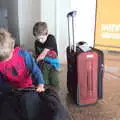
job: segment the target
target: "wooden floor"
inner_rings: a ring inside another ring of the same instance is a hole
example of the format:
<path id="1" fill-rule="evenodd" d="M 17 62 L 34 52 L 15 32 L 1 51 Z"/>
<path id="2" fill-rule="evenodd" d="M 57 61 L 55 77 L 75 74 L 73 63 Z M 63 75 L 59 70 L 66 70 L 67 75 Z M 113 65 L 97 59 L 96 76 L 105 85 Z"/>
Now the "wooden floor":
<path id="1" fill-rule="evenodd" d="M 105 66 L 104 83 L 104 98 L 103 100 L 99 100 L 95 105 L 93 105 L 86 107 L 80 107 L 76 106 L 68 95 L 66 84 L 66 72 L 67 70 L 66 65 L 64 65 L 62 66 L 62 70 L 60 73 L 60 96 L 63 103 L 68 109 L 71 117 L 71 120 L 120 120 L 120 53 L 112 52 L 105 52 L 105 60 L 104 58 Z"/>

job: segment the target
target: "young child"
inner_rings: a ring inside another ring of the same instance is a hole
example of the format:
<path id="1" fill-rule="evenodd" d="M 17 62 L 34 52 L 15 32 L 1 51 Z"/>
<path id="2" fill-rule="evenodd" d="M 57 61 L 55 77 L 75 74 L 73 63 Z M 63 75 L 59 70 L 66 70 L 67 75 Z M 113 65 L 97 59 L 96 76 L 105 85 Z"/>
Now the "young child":
<path id="1" fill-rule="evenodd" d="M 56 41 L 54 36 L 50 34 L 48 34 L 48 27 L 46 23 L 44 22 L 38 22 L 34 25 L 33 30 L 33 34 L 36 40 L 35 41 L 35 52 L 37 59 L 37 60 L 40 65 L 40 67 L 43 73 L 44 79 L 46 84 L 52 85 L 58 87 L 59 85 L 58 74 L 59 68 L 60 70 L 60 65 L 58 59 L 58 54 Z"/>
<path id="2" fill-rule="evenodd" d="M 31 54 L 25 50 L 24 50 L 19 47 L 14 48 L 15 41 L 14 40 L 9 32 L 4 29 L 0 29 L 0 92 L 7 93 L 5 92 L 6 90 L 9 94 L 9 90 L 13 89 L 23 88 L 27 88 L 32 87 L 35 85 L 32 83 L 35 83 L 37 92 L 41 92 L 44 91 L 44 82 L 42 74 L 39 68 L 35 62 Z M 25 94 L 19 98 L 20 100 L 18 101 L 21 101 L 21 108 L 23 108 L 22 110 L 25 115 L 24 118 L 30 120 L 34 120 L 38 110 L 39 96 L 36 95 L 38 94 L 27 93 Z M 12 99 L 14 102 L 16 98 L 17 100 L 18 98 L 13 96 Z M 9 99 L 8 102 L 10 102 Z M 9 96 L 8 94 L 7 96 Z"/>

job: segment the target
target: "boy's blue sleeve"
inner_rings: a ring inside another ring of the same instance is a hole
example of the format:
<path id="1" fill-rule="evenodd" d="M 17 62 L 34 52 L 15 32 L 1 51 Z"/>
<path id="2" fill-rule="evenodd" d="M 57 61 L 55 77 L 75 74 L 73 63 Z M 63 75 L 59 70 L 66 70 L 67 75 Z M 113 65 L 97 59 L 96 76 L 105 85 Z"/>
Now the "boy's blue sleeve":
<path id="1" fill-rule="evenodd" d="M 57 58 L 53 58 L 55 59 L 49 57 L 46 57 L 45 56 L 44 61 L 49 62 L 55 64 L 53 63 L 58 63 L 59 65 L 59 62 Z"/>
<path id="2" fill-rule="evenodd" d="M 37 84 L 44 84 L 43 76 L 41 71 L 37 64 L 36 64 L 35 60 L 29 52 L 25 50 L 20 50 L 20 55 L 21 55 L 25 58 L 25 62 L 27 66 L 27 67 L 30 71 L 32 75 L 33 79 L 34 80 L 36 80 L 34 82 L 36 83 L 37 81 Z"/>
<path id="3" fill-rule="evenodd" d="M 55 69 L 59 69 L 60 68 L 60 64 L 58 59 L 57 58 L 53 58 L 55 59 L 49 57 L 45 57 L 44 60 L 45 61 L 51 64 Z"/>

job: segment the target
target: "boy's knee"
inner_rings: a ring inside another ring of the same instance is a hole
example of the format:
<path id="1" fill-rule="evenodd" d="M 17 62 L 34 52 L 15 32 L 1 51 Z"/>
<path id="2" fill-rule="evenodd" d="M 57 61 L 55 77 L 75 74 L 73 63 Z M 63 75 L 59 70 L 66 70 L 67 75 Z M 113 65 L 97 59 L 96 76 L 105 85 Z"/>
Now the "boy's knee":
<path id="1" fill-rule="evenodd" d="M 59 81 L 57 80 L 53 80 L 51 83 L 51 85 L 55 87 L 59 87 Z"/>
<path id="2" fill-rule="evenodd" d="M 59 87 L 59 81 L 58 72 L 56 71 L 52 71 L 50 79 L 51 86 L 52 85 L 56 87 Z"/>

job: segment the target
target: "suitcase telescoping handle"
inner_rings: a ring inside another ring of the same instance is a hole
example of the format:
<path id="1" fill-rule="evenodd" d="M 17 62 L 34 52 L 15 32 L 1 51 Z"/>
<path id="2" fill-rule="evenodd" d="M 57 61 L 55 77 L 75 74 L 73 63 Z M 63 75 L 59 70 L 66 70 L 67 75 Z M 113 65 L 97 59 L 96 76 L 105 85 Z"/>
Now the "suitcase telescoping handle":
<path id="1" fill-rule="evenodd" d="M 72 46 L 70 42 L 71 42 L 71 39 L 73 39 L 73 51 L 76 52 L 75 39 L 75 33 L 74 35 L 75 31 L 74 28 L 75 30 L 74 23 L 74 17 L 76 16 L 77 12 L 78 11 L 71 11 L 73 12 L 69 12 L 67 15 L 68 21 L 68 35 L 69 39 L 68 37 L 69 43 L 70 53 L 72 49 Z M 70 20 L 72 20 L 72 27 L 71 25 L 72 29 L 71 27 L 72 32 L 71 30 L 72 33 L 70 33 Z M 72 34 L 72 38 L 70 37 Z"/>

